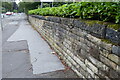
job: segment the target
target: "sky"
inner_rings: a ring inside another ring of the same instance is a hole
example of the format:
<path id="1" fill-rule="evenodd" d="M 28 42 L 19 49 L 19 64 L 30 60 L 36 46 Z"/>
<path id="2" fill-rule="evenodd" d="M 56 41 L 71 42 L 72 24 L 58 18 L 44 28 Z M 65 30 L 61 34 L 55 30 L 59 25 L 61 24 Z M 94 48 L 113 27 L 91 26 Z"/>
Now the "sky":
<path id="1" fill-rule="evenodd" d="M 16 2 L 17 4 L 21 1 L 23 0 L 16 0 L 15 2 Z"/>
<path id="2" fill-rule="evenodd" d="M 53 0 L 39 0 L 42 2 L 51 2 L 55 0 Z M 17 4 L 21 1 L 23 0 L 16 0 L 15 2 L 16 2 Z M 28 1 L 29 0 L 27 0 L 27 1 Z"/>

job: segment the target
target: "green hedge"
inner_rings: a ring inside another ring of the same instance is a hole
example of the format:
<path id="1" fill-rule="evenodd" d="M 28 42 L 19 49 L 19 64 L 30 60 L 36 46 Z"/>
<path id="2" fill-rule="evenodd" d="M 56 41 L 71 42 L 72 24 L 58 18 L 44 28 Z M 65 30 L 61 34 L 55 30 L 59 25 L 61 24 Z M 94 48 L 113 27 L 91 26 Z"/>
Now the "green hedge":
<path id="1" fill-rule="evenodd" d="M 65 5 L 58 7 L 54 7 L 50 8 L 50 7 L 45 8 L 41 8 L 33 10 L 30 10 L 29 12 L 30 16 L 31 14 L 34 15 L 32 14 L 36 15 L 51 16 L 69 17 L 74 17 L 74 18 L 78 17 L 82 19 L 98 20 L 103 21 L 118 23 L 120 23 L 120 2 L 76 2 L 78 3 L 66 4 Z"/>

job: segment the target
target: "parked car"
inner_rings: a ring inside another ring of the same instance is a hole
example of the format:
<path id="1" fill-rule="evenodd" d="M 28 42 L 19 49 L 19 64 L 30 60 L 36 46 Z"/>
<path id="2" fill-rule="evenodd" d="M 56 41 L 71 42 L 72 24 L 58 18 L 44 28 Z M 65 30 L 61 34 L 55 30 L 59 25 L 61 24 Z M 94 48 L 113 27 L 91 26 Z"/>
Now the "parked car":
<path id="1" fill-rule="evenodd" d="M 6 15 L 12 15 L 14 13 L 12 12 L 6 12 Z"/>

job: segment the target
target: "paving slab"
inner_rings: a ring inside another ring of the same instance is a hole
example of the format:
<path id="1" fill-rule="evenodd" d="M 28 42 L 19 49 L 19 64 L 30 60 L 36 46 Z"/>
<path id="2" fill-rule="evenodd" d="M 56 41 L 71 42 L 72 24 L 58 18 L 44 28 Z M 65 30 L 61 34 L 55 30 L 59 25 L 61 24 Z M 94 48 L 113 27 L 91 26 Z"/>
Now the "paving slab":
<path id="1" fill-rule="evenodd" d="M 3 51 L 4 50 L 2 54 L 2 60 L 1 59 L 0 61 L 2 61 L 3 64 L 2 67 L 3 67 L 2 72 L 3 70 L 2 77 L 5 78 L 12 78 L 11 80 L 17 80 L 13 78 L 32 78 L 31 80 L 35 79 L 36 80 L 36 78 L 78 78 L 78 77 L 71 69 L 59 70 L 45 73 L 41 74 L 33 74 L 33 69 L 31 63 L 30 57 L 30 53 L 28 51 L 24 51 L 24 49 L 29 49 L 28 45 L 27 40 L 15 41 L 8 41 L 7 43 L 7 40 L 19 27 L 20 20 L 21 21 L 26 19 L 24 15 L 25 14 L 18 14 L 14 16 L 10 16 L 10 17 L 5 19 L 6 18 L 2 18 L 4 19 L 4 26 L 5 25 L 4 29 L 2 33 L 3 37 L 2 39 L 3 45 L 2 43 L 3 47 Z M 48 54 L 43 55 L 40 51 L 39 54 L 44 56 Z M 43 57 L 41 59 L 41 60 L 45 61 L 47 60 L 42 59 Z M 18 24 L 16 24 L 16 21 L 18 21 Z M 42 46 L 44 50 L 45 47 Z M 29 25 L 27 22 L 26 25 Z M 15 22 L 15 23 L 13 22 L 14 20 Z M 42 50 L 41 47 L 40 50 Z M 43 43 L 42 41 L 41 44 Z M 37 42 L 36 43 L 37 45 Z"/>
<path id="2" fill-rule="evenodd" d="M 2 51 L 5 52 L 19 51 L 27 51 L 28 52 L 29 51 L 27 41 L 26 40 L 22 40 L 20 41 L 9 41 L 4 44 L 2 48 L 3 48 Z"/>
<path id="3" fill-rule="evenodd" d="M 64 66 L 58 58 L 58 57 L 53 54 L 49 54 L 54 51 L 50 48 L 50 47 L 42 38 L 31 26 L 26 20 L 22 20 L 19 24 L 20 24 L 20 26 L 17 30 L 7 41 L 14 41 L 27 40 L 30 53 L 30 57 L 33 70 L 33 74 L 38 74 L 45 73 L 58 70 L 63 70 L 65 69 Z"/>
<path id="4" fill-rule="evenodd" d="M 42 74 L 33 74 L 32 66 L 30 62 L 30 57 L 29 53 L 19 52 L 19 51 L 17 52 L 3 52 L 3 58 L 2 62 L 3 60 L 2 68 L 3 66 L 2 78 L 78 78 L 78 76 L 71 70 L 70 69 L 65 71 L 64 70 L 56 71 L 51 72 Z"/>

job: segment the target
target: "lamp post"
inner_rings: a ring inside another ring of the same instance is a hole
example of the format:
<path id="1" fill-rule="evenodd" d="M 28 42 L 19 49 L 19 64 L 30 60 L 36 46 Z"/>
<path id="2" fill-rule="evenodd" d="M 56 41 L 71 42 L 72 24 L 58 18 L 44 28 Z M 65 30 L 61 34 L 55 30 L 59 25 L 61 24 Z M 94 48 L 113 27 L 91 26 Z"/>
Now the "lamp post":
<path id="1" fill-rule="evenodd" d="M 40 0 L 41 4 L 41 9 L 43 7 L 43 3 L 42 0 Z"/>
<path id="2" fill-rule="evenodd" d="M 53 0 L 52 3 L 52 7 L 54 7 L 53 4 Z"/>

